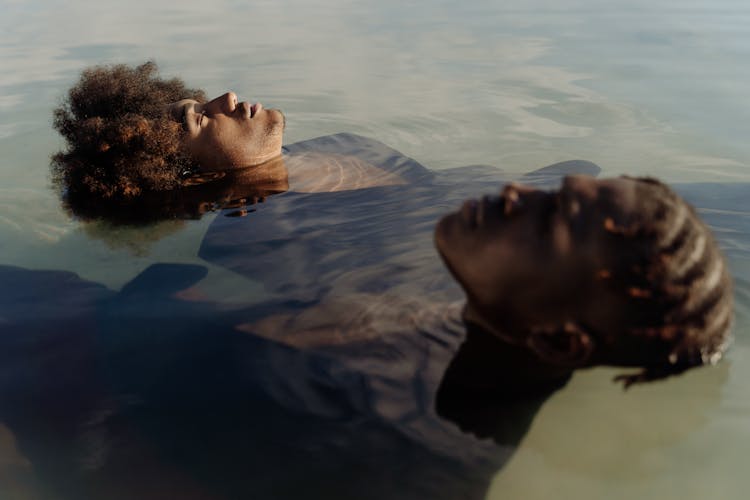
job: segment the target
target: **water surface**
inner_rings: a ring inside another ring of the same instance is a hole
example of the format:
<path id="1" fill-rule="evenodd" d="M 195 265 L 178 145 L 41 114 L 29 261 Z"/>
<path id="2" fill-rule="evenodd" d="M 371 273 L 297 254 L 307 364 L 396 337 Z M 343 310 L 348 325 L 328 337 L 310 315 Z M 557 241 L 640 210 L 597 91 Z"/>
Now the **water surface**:
<path id="1" fill-rule="evenodd" d="M 109 300 L 152 264 L 169 263 L 205 270 L 183 284 L 230 309 L 248 307 L 267 293 L 260 281 L 200 256 L 202 243 L 216 215 L 196 221 L 170 221 L 136 229 L 70 220 L 48 185 L 49 156 L 63 145 L 50 126 L 52 109 L 83 67 L 95 63 L 158 61 L 165 75 L 178 75 L 214 96 L 233 89 L 243 98 L 282 108 L 288 117 L 287 144 L 326 134 L 349 132 L 376 139 L 436 172 L 467 165 L 498 165 L 509 177 L 562 160 L 585 159 L 601 165 L 604 175 L 651 174 L 677 184 L 702 183 L 703 188 L 682 187 L 712 223 L 730 259 L 737 286 L 737 341 L 726 364 L 623 393 L 609 381 L 617 370 L 601 369 L 581 373 L 543 404 L 511 459 L 490 473 L 481 470 L 481 482 L 491 479 L 487 498 L 744 498 L 748 485 L 744 463 L 749 435 L 747 314 L 749 304 L 746 193 L 742 184 L 750 182 L 748 132 L 750 117 L 750 7 L 738 0 L 598 2 L 537 0 L 500 2 L 480 1 L 464 7 L 452 2 L 338 1 L 181 2 L 179 7 L 143 2 L 5 2 L 0 27 L 0 152 L 0 265 L 72 272 L 96 285 L 72 299 L 73 311 L 91 294 Z M 55 473 L 30 460 L 56 448 L 45 439 L 21 443 L 8 422 L 0 426 L 0 486 L 25 498 L 54 498 L 44 481 Z M 438 453 L 413 456 L 427 465 L 406 471 L 426 482 L 432 473 L 449 474 Z M 306 421 L 287 409 L 267 406 L 269 413 L 256 421 L 303 426 Z M 208 467 L 174 473 L 187 485 L 222 476 Z M 185 421 L 165 414 L 163 421 L 146 420 L 154 432 Z M 399 224 L 398 209 L 380 212 L 382 227 Z M 465 170 L 467 184 L 476 181 L 477 170 Z M 26 372 L 5 372 L 11 384 Z M 433 259 L 426 241 L 418 256 Z M 247 457 L 234 448 L 238 468 Z M 260 459 L 243 465 L 263 471 Z M 731 185 L 732 189 L 704 186 L 708 182 Z M 386 248 L 398 263 L 399 247 Z M 364 470 L 378 464 L 361 459 Z M 353 449 L 367 450 L 366 438 Z"/>

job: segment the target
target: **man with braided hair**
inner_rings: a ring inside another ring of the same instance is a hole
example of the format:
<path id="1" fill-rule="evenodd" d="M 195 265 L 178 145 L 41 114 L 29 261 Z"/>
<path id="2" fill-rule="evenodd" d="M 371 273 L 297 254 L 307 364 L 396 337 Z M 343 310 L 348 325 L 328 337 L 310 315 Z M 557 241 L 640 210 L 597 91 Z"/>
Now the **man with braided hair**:
<path id="1" fill-rule="evenodd" d="M 325 391 L 316 385 L 321 375 L 314 370 L 288 378 L 286 363 L 264 365 L 265 375 L 274 372 L 275 391 L 307 405 L 297 410 L 313 412 L 309 396 L 337 389 L 336 401 L 357 405 L 365 392 L 374 403 L 361 411 L 376 414 L 418 415 L 442 429 L 435 415 L 459 424 L 459 428 L 503 442 L 514 441 L 521 426 L 504 426 L 511 418 L 506 411 L 518 401 L 539 403 L 567 382 L 575 370 L 601 365 L 636 367 L 641 371 L 616 378 L 627 386 L 661 378 L 719 360 L 729 344 L 732 313 L 732 288 L 725 259 L 709 230 L 688 204 L 659 180 L 622 177 L 599 180 L 586 175 L 567 175 L 558 190 L 544 190 L 512 183 L 503 187 L 500 196 L 466 201 L 459 211 L 444 216 L 435 227 L 435 215 L 467 194 L 484 188 L 457 168 L 465 183 L 446 192 L 437 184 L 426 193 L 409 186 L 371 193 L 382 207 L 396 206 L 401 224 L 387 224 L 367 210 L 360 214 L 348 212 L 327 222 L 329 214 L 352 201 L 340 193 L 295 199 L 296 212 L 278 207 L 265 219 L 242 223 L 217 218 L 205 238 L 199 255 L 206 260 L 262 282 L 268 291 L 283 294 L 286 300 L 264 305 L 262 314 L 241 315 L 234 328 L 251 336 L 282 344 L 301 357 L 321 355 L 337 363 L 337 373 L 326 375 Z M 554 165 L 522 180 L 547 187 L 564 166 Z M 435 244 L 449 272 L 429 256 L 433 227 Z M 399 421 L 400 430 L 426 437 L 425 429 L 410 429 Z M 338 384 L 357 376 L 357 385 Z M 463 290 L 451 286 L 454 278 Z"/>
<path id="2" fill-rule="evenodd" d="M 506 185 L 500 196 L 466 201 L 460 210 L 441 219 L 435 234 L 437 247 L 451 273 L 462 286 L 468 299 L 463 315 L 469 331 L 468 344 L 482 345 L 482 349 L 471 349 L 472 371 L 504 372 L 510 374 L 515 370 L 529 375 L 513 378 L 532 385 L 566 378 L 574 369 L 598 365 L 632 366 L 644 368 L 640 374 L 619 377 L 626 385 L 679 373 L 691 367 L 718 362 L 729 343 L 732 314 L 732 288 L 726 263 L 710 232 L 691 207 L 661 182 L 648 178 L 595 179 L 584 175 L 567 177 L 558 191 L 542 191 L 514 184 Z M 462 365 L 457 357 L 453 367 Z M 509 362 L 500 368 L 500 359 Z"/>

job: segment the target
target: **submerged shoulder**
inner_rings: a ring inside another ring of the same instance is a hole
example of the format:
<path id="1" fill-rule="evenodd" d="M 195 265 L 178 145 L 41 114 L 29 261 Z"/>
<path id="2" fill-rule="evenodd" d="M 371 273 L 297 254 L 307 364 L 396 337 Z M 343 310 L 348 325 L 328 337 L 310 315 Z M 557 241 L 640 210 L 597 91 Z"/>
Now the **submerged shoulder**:
<path id="1" fill-rule="evenodd" d="M 429 170 L 413 159 L 375 139 L 349 133 L 338 133 L 298 142 L 285 147 L 288 161 L 295 164 L 290 169 L 292 188 L 297 191 L 336 191 L 377 186 L 407 184 L 428 181 L 434 176 Z M 327 177 L 314 182 L 309 179 L 317 175 Z M 295 170 L 298 174 L 299 188 L 294 185 Z"/>
<path id="2" fill-rule="evenodd" d="M 456 344 L 464 332 L 461 318 L 462 303 L 436 303 L 416 298 L 393 294 L 374 295 L 367 293 L 352 293 L 345 296 L 329 297 L 313 306 L 298 310 L 281 311 L 238 326 L 238 330 L 301 350 L 325 350 L 376 344 L 405 346 L 425 339 L 443 346 Z"/>

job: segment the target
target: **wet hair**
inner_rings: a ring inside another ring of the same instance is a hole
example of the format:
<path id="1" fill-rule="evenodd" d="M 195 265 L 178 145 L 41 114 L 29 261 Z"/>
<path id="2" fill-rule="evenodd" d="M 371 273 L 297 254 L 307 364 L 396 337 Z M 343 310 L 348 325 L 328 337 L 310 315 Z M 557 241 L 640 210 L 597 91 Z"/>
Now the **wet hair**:
<path id="1" fill-rule="evenodd" d="M 699 365 L 717 363 L 731 341 L 731 331 L 733 300 L 732 284 L 725 259 L 707 226 L 698 217 L 695 210 L 666 185 L 652 178 L 636 178 L 637 207 L 635 219 L 619 225 L 609 218 L 604 220 L 605 229 L 611 236 L 613 248 L 619 248 L 611 267 L 600 271 L 598 278 L 606 281 L 607 287 L 623 298 L 626 304 L 626 335 L 615 336 L 623 344 L 623 351 L 631 355 L 635 352 L 640 353 L 633 363 L 646 367 L 642 373 L 619 377 L 626 385 L 665 377 Z"/>
<path id="2" fill-rule="evenodd" d="M 54 126 L 66 140 L 67 149 L 54 155 L 51 164 L 53 183 L 62 189 L 64 197 L 97 196 L 106 199 L 132 197 L 146 191 L 161 191 L 174 188 L 180 184 L 182 172 L 194 166 L 193 161 L 183 149 L 181 143 L 182 127 L 168 115 L 167 104 L 188 98 L 205 102 L 204 91 L 187 88 L 181 79 L 160 79 L 156 63 L 148 62 L 135 67 L 125 65 L 97 66 L 84 70 L 79 80 L 69 91 L 61 106 L 54 110 Z"/>
<path id="3" fill-rule="evenodd" d="M 101 222 L 111 227 L 126 226 L 132 227 L 147 226 L 167 220 L 197 220 L 207 213 L 226 210 L 225 216 L 242 216 L 254 210 L 252 206 L 268 197 L 288 190 L 289 185 L 283 160 L 279 158 L 267 163 L 262 174 L 252 167 L 207 173 L 197 173 L 185 178 L 179 187 L 165 191 L 146 191 L 124 198 L 115 198 L 103 199 L 96 196 L 80 196 L 68 197 L 64 206 L 68 214 L 84 222 Z"/>

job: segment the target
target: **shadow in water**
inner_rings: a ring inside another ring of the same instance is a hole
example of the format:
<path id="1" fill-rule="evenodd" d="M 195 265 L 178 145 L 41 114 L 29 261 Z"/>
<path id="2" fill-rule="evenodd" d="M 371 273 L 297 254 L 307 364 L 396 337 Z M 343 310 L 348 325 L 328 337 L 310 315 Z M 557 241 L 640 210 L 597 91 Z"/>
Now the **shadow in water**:
<path id="1" fill-rule="evenodd" d="M 466 382 L 465 364 L 471 351 L 464 344 L 444 379 L 439 404 L 443 419 L 435 412 L 435 394 L 462 338 L 462 327 L 456 317 L 442 319 L 426 331 L 383 332 L 381 337 L 353 335 L 349 341 L 300 347 L 235 328 L 282 314 L 295 314 L 308 309 L 306 304 L 292 301 L 271 303 L 228 312 L 211 303 L 180 298 L 207 273 L 202 266 L 160 264 L 150 267 L 117 293 L 67 272 L 30 270 L 0 265 L 0 322 L 0 422 L 11 436 L 2 455 L 17 457 L 0 476 L 12 478 L 13 492 L 25 491 L 33 498 L 430 498 L 481 498 L 492 476 L 509 457 L 547 394 L 507 412 L 496 396 L 486 405 L 474 394 L 473 405 L 450 405 L 466 396 L 451 391 Z"/>

